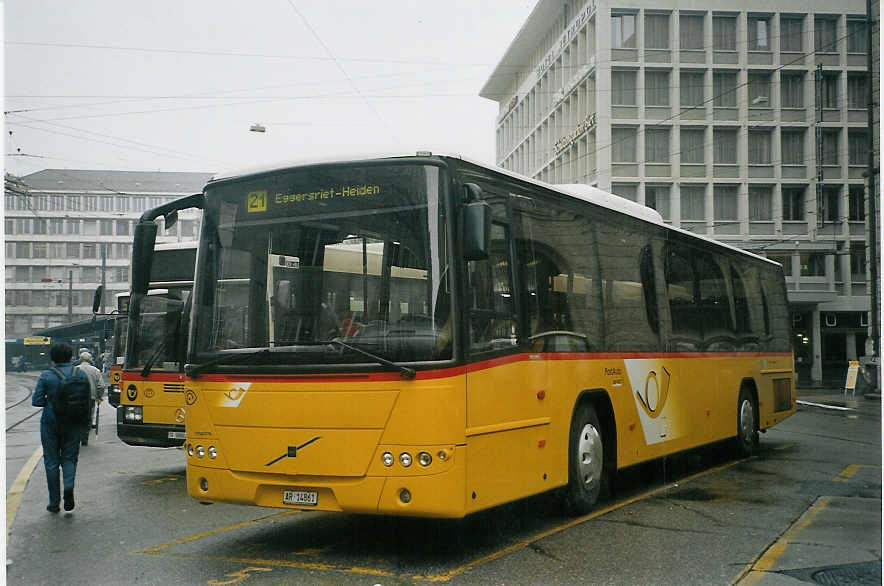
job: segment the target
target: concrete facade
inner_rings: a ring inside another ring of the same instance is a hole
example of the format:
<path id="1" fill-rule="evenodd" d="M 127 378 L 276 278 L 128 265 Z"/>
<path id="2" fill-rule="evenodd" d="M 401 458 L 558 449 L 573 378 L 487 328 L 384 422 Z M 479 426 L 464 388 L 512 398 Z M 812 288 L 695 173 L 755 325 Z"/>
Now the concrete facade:
<path id="1" fill-rule="evenodd" d="M 663 6 L 655 2 L 591 0 L 540 0 L 479 94 L 500 104 L 496 125 L 496 162 L 500 166 L 549 183 L 587 183 L 658 210 L 667 222 L 776 259 L 784 265 L 792 310 L 799 377 L 812 382 L 841 376 L 849 361 L 864 353 L 869 309 L 865 221 L 867 205 L 863 174 L 868 164 L 866 2 L 851 0 L 835 5 L 822 2 L 702 2 L 681 1 Z"/>
<path id="2" fill-rule="evenodd" d="M 106 312 L 114 309 L 115 294 L 129 291 L 133 225 L 144 211 L 180 197 L 200 192 L 211 174 L 205 173 L 177 173 L 47 169 L 19 178 L 7 176 L 5 194 L 5 333 L 7 340 L 29 336 L 32 332 L 92 317 L 93 293 L 103 279 L 106 287 L 104 300 Z M 159 230 L 158 243 L 191 240 L 197 237 L 200 217 L 197 211 L 189 210 L 180 214 L 179 221 L 169 231 Z"/>

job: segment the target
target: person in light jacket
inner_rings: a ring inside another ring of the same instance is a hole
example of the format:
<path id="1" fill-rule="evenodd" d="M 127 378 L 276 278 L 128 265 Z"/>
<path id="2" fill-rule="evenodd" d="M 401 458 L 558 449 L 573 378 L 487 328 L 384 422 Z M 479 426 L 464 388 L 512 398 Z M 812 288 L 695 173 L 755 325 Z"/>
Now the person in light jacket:
<path id="1" fill-rule="evenodd" d="M 101 372 L 98 368 L 92 365 L 93 356 L 87 351 L 82 351 L 79 355 L 80 362 L 79 367 L 86 375 L 90 382 L 91 391 L 90 414 L 94 412 L 96 402 L 100 403 L 102 399 L 104 389 Z M 83 435 L 81 438 L 81 444 L 85 446 L 88 442 L 91 425 L 85 427 Z"/>

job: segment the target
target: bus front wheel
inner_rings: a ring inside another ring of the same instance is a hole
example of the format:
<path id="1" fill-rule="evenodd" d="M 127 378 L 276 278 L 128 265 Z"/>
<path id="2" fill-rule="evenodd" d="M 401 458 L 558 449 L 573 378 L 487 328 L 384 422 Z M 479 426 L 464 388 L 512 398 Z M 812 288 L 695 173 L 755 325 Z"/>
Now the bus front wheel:
<path id="1" fill-rule="evenodd" d="M 602 429 L 594 407 L 587 402 L 578 407 L 571 422 L 569 449 L 569 480 L 566 488 L 565 503 L 570 512 L 580 515 L 591 511 L 599 497 L 605 480 L 604 450 Z"/>
<path id="2" fill-rule="evenodd" d="M 737 443 L 740 454 L 744 456 L 748 456 L 752 455 L 757 451 L 759 444 L 758 419 L 757 417 L 758 409 L 753 394 L 748 390 L 744 388 L 740 392 L 738 404 L 737 419 Z"/>

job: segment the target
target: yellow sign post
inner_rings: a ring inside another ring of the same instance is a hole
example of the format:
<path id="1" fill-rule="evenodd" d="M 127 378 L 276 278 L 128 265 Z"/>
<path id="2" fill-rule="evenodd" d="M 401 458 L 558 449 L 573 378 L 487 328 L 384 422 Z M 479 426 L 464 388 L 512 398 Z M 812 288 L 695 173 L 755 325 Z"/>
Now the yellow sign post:
<path id="1" fill-rule="evenodd" d="M 860 366 L 858 361 L 850 361 L 848 369 L 843 393 L 845 394 L 850 391 L 855 394 L 855 389 Z"/>

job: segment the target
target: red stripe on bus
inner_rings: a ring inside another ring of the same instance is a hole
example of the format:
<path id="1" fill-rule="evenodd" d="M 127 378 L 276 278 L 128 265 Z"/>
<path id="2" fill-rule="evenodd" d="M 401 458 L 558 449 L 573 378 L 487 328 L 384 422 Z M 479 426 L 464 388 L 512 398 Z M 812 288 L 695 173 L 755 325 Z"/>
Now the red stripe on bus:
<path id="1" fill-rule="evenodd" d="M 672 352 L 654 353 L 627 352 L 623 353 L 519 353 L 464 365 L 437 369 L 421 370 L 417 372 L 415 380 L 427 380 L 452 377 L 524 361 L 589 360 L 595 361 L 606 360 L 642 359 L 737 358 L 792 357 L 792 352 L 716 352 L 712 353 L 694 352 Z M 374 382 L 403 380 L 397 372 L 378 372 L 380 373 L 324 374 L 293 374 L 289 375 L 267 374 L 208 374 L 200 375 L 199 379 L 211 382 L 241 382 L 244 377 L 257 382 L 303 382 L 310 381 L 333 382 L 352 382 L 357 381 Z"/>

